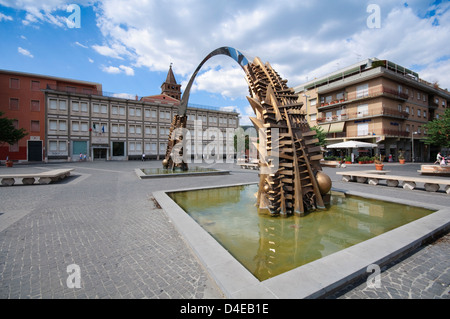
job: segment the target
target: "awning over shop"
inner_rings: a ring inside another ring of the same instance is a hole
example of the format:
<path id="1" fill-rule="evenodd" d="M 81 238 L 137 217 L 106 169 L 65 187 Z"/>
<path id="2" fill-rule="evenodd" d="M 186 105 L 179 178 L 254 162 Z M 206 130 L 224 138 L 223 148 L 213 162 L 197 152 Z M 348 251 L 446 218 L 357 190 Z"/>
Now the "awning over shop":
<path id="1" fill-rule="evenodd" d="M 334 123 L 330 124 L 330 127 L 328 133 L 336 133 L 343 132 L 344 128 L 345 122 L 337 122 L 339 123 Z"/>
<path id="2" fill-rule="evenodd" d="M 321 128 L 322 128 L 323 132 L 323 133 L 327 134 L 329 132 L 330 124 L 323 124 L 318 126 Z"/>
<path id="3" fill-rule="evenodd" d="M 373 148 L 377 147 L 377 144 L 363 142 L 357 141 L 348 141 L 344 142 L 330 145 L 327 146 L 328 149 L 333 148 Z"/>

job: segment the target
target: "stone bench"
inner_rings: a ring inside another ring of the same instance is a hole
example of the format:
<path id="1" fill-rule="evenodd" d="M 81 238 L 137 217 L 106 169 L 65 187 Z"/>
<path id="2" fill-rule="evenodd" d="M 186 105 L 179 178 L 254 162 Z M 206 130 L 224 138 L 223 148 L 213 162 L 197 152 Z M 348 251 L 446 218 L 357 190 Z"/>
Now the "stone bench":
<path id="1" fill-rule="evenodd" d="M 424 183 L 424 187 L 426 191 L 432 192 L 436 192 L 440 189 L 440 185 L 444 185 L 446 193 L 450 195 L 450 180 L 428 178 L 420 177 L 400 176 L 368 173 L 363 171 L 348 171 L 344 172 L 336 172 L 337 175 L 343 175 L 343 181 L 349 182 L 354 181 L 361 183 L 367 183 L 371 185 L 378 185 L 380 180 L 385 180 L 388 187 L 397 187 L 401 181 L 404 181 L 402 185 L 404 189 L 412 190 L 416 187 L 416 183 Z"/>
<path id="2" fill-rule="evenodd" d="M 446 166 L 436 165 L 421 165 L 421 169 L 417 171 L 421 174 L 426 175 L 427 175 L 450 176 L 450 165 Z"/>
<path id="3" fill-rule="evenodd" d="M 69 176 L 74 169 L 73 168 L 69 169 L 60 169 L 52 170 L 47 172 L 39 173 L 12 174 L 0 175 L 1 183 L 2 185 L 11 186 L 15 184 L 15 179 L 22 179 L 22 183 L 25 185 L 33 185 L 38 178 L 38 184 L 48 184 L 51 182 L 55 182 L 63 179 Z"/>
<path id="4" fill-rule="evenodd" d="M 238 165 L 242 168 L 248 169 L 252 169 L 256 170 L 259 169 L 259 164 L 247 163 L 238 163 Z"/>

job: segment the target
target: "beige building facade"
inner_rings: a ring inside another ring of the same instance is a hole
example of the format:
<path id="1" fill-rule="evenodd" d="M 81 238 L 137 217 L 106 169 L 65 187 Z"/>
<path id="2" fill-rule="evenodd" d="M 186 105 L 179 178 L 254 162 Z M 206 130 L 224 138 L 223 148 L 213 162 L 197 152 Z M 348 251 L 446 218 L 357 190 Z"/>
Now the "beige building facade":
<path id="1" fill-rule="evenodd" d="M 45 160 L 50 161 L 66 160 L 71 161 L 83 160 L 86 154 L 86 160 L 124 160 L 141 159 L 144 153 L 146 159 L 162 159 L 165 155 L 173 117 L 177 113 L 181 95 L 181 85 L 177 85 L 171 66 L 166 80 L 161 87 L 161 94 L 139 98 L 129 99 L 112 96 L 101 91 L 89 91 L 65 85 L 54 86 L 49 84 L 44 91 L 45 97 L 45 113 L 46 125 L 45 135 L 46 155 Z M 201 159 L 210 154 L 208 147 L 214 143 L 213 153 L 234 156 L 234 132 L 239 126 L 239 113 L 219 110 L 213 107 L 201 106 L 188 107 L 187 114 L 188 118 L 187 125 L 189 138 L 188 153 Z"/>
<path id="2" fill-rule="evenodd" d="M 148 158 L 160 159 L 165 155 L 172 118 L 178 110 L 179 101 L 168 96 L 160 95 L 134 100 L 64 91 L 59 88 L 45 90 L 47 119 L 46 141 L 47 149 L 47 160 L 68 160 L 75 161 L 85 154 L 88 160 L 122 160 L 141 159 L 142 153 Z M 197 151 L 202 152 L 204 148 L 214 137 L 207 136 L 207 132 L 220 132 L 223 138 L 234 138 L 227 135 L 227 129 L 234 131 L 239 125 L 238 113 L 196 107 L 188 110 L 188 129 L 194 134 L 194 121 L 201 121 L 199 139 L 201 145 Z M 191 148 L 193 154 L 195 144 L 193 140 Z"/>
<path id="3" fill-rule="evenodd" d="M 426 133 L 425 124 L 443 115 L 450 102 L 450 92 L 442 89 L 437 85 L 421 80 L 418 74 L 387 60 L 379 60 L 374 58 L 366 60 L 323 77 L 296 87 L 296 91 L 299 95 L 299 100 L 305 102 L 309 126 L 320 126 L 327 135 L 328 145 L 349 140 L 360 140 L 372 143 L 377 143 L 379 153 L 387 157 L 391 156 L 396 161 L 400 150 L 404 152 L 406 159 L 410 161 L 430 161 L 438 150 L 425 144 L 421 141 Z"/>

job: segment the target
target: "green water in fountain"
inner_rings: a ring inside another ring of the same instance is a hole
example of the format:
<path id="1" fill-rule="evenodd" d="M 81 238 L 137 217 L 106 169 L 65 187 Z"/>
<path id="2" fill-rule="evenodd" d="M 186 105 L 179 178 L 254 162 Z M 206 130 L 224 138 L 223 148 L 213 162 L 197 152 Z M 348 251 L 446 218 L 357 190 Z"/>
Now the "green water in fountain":
<path id="1" fill-rule="evenodd" d="M 256 277 L 261 281 L 308 263 L 371 238 L 432 213 L 433 211 L 422 208 L 346 195 L 332 191 L 331 204 L 326 210 L 314 211 L 303 217 L 291 216 L 286 218 L 270 216 L 266 210 L 259 210 L 255 205 L 258 185 L 247 185 L 170 193 L 170 197 Z"/>

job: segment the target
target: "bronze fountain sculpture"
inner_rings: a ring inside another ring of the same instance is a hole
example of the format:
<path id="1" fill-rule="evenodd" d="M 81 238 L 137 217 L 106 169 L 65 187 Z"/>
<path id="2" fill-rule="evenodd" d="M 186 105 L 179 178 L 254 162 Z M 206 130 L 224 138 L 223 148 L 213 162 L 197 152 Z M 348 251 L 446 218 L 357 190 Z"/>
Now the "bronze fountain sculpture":
<path id="1" fill-rule="evenodd" d="M 230 47 L 221 47 L 211 52 L 199 65 L 192 76 L 183 95 L 177 115 L 174 116 L 170 130 L 169 139 L 163 166 L 170 169 L 179 168 L 184 170 L 188 169 L 186 162 L 173 160 L 174 151 L 178 152 L 178 156 L 182 155 L 184 147 L 180 147 L 183 137 L 173 133 L 178 128 L 186 128 L 187 117 L 186 113 L 190 90 L 196 76 L 203 65 L 207 60 L 216 55 L 226 55 L 234 59 L 242 68 L 245 72 L 250 94 L 247 98 L 256 116 L 250 118 L 255 127 L 265 138 L 261 138 L 258 146 L 260 173 L 259 189 L 257 195 L 257 206 L 261 209 L 268 209 L 271 214 L 285 216 L 293 213 L 302 217 L 307 211 L 319 208 L 324 208 L 329 199 L 329 192 L 331 188 L 331 179 L 322 172 L 320 161 L 323 157 L 320 146 L 316 146 L 317 141 L 316 132 L 309 127 L 306 117 L 306 113 L 302 110 L 303 103 L 298 101 L 298 96 L 293 89 L 287 86 L 287 80 L 282 79 L 269 63 L 262 63 L 260 59 L 256 57 L 251 62 L 242 52 Z M 260 142 L 265 139 L 265 143 Z"/>

